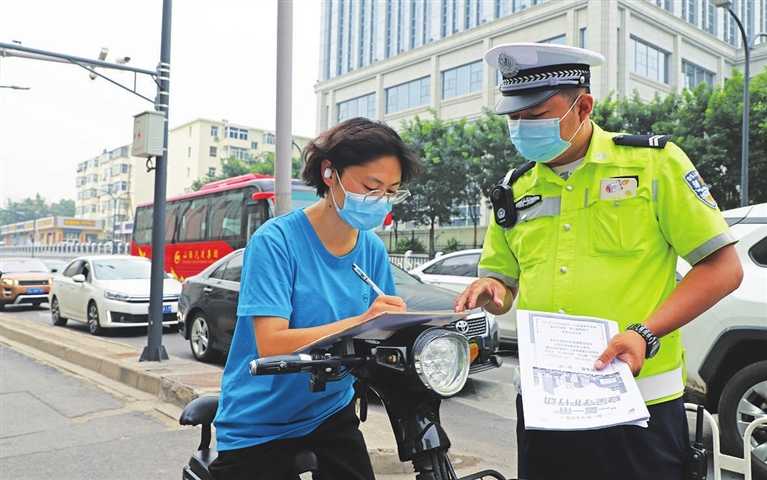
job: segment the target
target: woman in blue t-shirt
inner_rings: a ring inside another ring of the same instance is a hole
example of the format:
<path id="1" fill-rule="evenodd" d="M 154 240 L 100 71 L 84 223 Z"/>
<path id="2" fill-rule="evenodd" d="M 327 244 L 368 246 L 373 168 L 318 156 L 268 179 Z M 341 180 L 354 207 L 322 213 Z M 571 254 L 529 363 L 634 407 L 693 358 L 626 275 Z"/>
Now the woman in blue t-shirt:
<path id="1" fill-rule="evenodd" d="M 291 353 L 313 341 L 363 322 L 384 311 L 406 311 L 404 300 L 396 296 L 388 255 L 381 239 L 370 230 L 381 224 L 393 205 L 406 199 L 410 194 L 401 188 L 418 170 L 418 161 L 394 130 L 383 124 L 356 117 L 335 126 L 308 144 L 304 151 L 303 181 L 316 188 L 320 201 L 307 208 L 272 219 L 259 228 L 249 241 L 244 257 L 236 327 L 222 380 L 221 397 L 215 423 L 219 456 L 209 467 L 216 479 L 288 479 L 292 456 L 299 450 L 309 449 L 317 455 L 322 478 L 351 480 L 375 478 L 353 406 L 353 378 L 329 383 L 323 392 L 311 393 L 307 374 L 250 377 L 247 364 L 256 357 Z M 352 263 L 358 264 L 387 295 L 377 296 L 352 270 Z"/>

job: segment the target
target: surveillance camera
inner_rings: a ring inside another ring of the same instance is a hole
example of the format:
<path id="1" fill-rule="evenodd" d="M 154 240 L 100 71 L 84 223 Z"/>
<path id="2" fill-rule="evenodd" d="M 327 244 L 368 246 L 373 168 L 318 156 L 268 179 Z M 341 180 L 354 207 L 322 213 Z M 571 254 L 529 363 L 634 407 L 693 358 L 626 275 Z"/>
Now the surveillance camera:
<path id="1" fill-rule="evenodd" d="M 127 56 L 123 56 L 125 57 L 121 57 L 116 60 L 116 63 L 123 65 L 128 63 L 131 59 L 131 57 Z"/>

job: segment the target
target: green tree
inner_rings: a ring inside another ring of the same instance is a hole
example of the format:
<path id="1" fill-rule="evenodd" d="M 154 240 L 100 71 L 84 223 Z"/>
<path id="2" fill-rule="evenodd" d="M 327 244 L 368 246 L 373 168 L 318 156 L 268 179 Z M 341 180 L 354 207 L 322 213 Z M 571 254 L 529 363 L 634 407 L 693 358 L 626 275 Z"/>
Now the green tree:
<path id="1" fill-rule="evenodd" d="M 408 186 L 412 194 L 411 198 L 396 210 L 402 216 L 400 220 L 413 221 L 416 225 L 429 225 L 429 243 L 428 247 L 430 256 L 434 256 L 435 240 L 435 230 L 440 220 L 447 221 L 454 213 L 456 191 L 460 190 L 464 179 L 457 173 L 461 168 L 463 146 L 457 144 L 455 140 L 459 132 L 455 127 L 440 119 L 423 120 L 418 117 L 406 122 L 400 134 L 403 139 L 423 162 L 423 173 L 414 179 Z"/>
<path id="2" fill-rule="evenodd" d="M 48 216 L 74 216 L 75 212 L 75 205 L 73 200 L 65 199 L 49 204 L 39 193 L 32 197 L 26 198 L 20 201 L 15 201 L 7 200 L 5 208 L 0 208 L 0 225 L 13 223 L 31 220 Z"/>
<path id="3" fill-rule="evenodd" d="M 251 173 L 274 176 L 274 161 L 275 157 L 273 152 L 263 152 L 258 158 L 248 159 L 239 159 L 231 157 L 222 161 L 221 173 L 212 176 L 208 175 L 204 175 L 193 182 L 191 187 L 193 191 L 198 191 L 204 184 L 214 181 L 221 180 Z M 293 157 L 292 162 L 292 168 L 291 177 L 296 178 L 301 174 L 302 164 L 301 158 Z"/>

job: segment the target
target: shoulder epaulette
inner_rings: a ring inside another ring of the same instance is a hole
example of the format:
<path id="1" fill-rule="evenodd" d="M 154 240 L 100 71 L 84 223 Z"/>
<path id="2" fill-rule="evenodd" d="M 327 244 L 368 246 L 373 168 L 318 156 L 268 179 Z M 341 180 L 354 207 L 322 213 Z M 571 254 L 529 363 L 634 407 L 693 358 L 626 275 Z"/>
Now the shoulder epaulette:
<path id="1" fill-rule="evenodd" d="M 617 145 L 639 147 L 659 148 L 660 149 L 664 148 L 671 137 L 670 135 L 617 135 L 611 140 Z"/>

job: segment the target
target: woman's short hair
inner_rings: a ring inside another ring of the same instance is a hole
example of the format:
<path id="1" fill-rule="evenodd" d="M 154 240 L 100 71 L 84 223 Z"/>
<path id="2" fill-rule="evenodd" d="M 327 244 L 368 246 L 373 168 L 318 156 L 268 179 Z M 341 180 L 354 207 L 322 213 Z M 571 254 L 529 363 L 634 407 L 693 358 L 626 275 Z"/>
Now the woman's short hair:
<path id="1" fill-rule="evenodd" d="M 402 140 L 395 130 L 383 123 L 357 117 L 342 122 L 321 134 L 306 145 L 302 153 L 304 164 L 302 178 L 307 185 L 314 187 L 319 197 L 324 197 L 329 189 L 323 180 L 321 162 L 326 159 L 331 162 L 331 167 L 341 175 L 346 167 L 366 164 L 384 156 L 394 156 L 400 161 L 402 184 L 406 183 L 420 171 L 420 165 L 417 157 Z"/>

